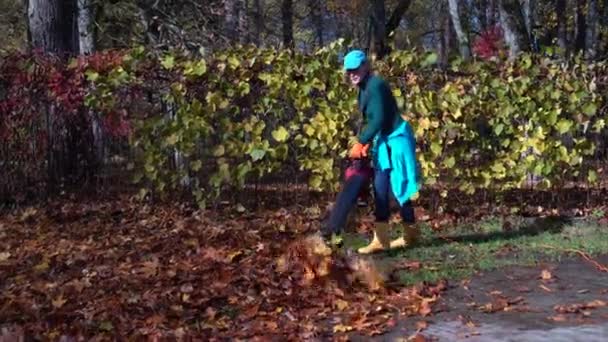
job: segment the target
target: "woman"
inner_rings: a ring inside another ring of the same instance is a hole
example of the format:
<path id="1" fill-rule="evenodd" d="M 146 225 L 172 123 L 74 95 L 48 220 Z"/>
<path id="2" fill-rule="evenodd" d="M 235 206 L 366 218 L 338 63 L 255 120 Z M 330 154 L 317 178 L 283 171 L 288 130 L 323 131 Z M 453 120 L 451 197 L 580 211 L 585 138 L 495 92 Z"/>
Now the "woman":
<path id="1" fill-rule="evenodd" d="M 395 99 L 388 83 L 379 76 L 372 74 L 370 65 L 364 52 L 360 50 L 353 50 L 344 57 L 344 68 L 352 85 L 358 88 L 358 107 L 364 116 L 366 125 L 349 152 L 350 158 L 357 159 L 366 155 L 366 145 L 373 144 L 375 215 L 374 237 L 369 245 L 359 249 L 359 253 L 366 254 L 375 252 L 390 248 L 404 247 L 412 244 L 419 234 L 415 224 L 415 218 L 411 200 L 417 193 L 419 189 L 418 169 L 415 152 L 415 140 L 411 127 L 401 116 Z M 394 241 L 390 241 L 388 220 L 390 216 L 389 196 L 391 192 L 399 204 L 401 217 L 406 225 L 404 235 Z"/>

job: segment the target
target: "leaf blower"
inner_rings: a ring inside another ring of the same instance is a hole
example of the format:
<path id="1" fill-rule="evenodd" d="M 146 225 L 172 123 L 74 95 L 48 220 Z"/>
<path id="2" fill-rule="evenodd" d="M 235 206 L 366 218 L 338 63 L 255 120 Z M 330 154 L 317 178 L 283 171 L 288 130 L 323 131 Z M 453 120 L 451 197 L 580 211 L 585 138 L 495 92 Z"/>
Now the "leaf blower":
<path id="1" fill-rule="evenodd" d="M 339 235 L 344 229 L 347 221 L 348 215 L 355 205 L 362 206 L 367 206 L 370 195 L 370 187 L 373 177 L 373 169 L 369 158 L 366 156 L 362 158 L 352 159 L 347 159 L 344 175 L 344 184 L 327 219 L 322 225 L 322 233 L 325 238 L 329 238 L 332 234 Z"/>

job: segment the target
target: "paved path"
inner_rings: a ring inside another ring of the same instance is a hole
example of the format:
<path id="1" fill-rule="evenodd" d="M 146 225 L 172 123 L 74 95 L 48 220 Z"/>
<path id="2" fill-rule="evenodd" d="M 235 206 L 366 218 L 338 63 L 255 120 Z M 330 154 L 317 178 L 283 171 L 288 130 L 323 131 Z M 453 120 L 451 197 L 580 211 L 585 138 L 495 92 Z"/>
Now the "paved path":
<path id="1" fill-rule="evenodd" d="M 528 329 L 508 324 L 501 324 L 483 323 L 478 326 L 471 328 L 463 324 L 459 321 L 449 321 L 432 325 L 426 330 L 422 334 L 428 338 L 434 338 L 438 341 L 497 342 L 505 342 L 509 341 L 526 342 L 548 341 L 557 342 L 573 342 L 578 341 L 593 342 L 608 341 L 608 322 L 598 325 L 592 325 L 561 327 L 549 329 Z M 392 339 L 387 335 L 387 340 Z"/>
<path id="2" fill-rule="evenodd" d="M 563 341 L 608 342 L 608 274 L 600 272 L 593 266 L 579 258 L 563 260 L 558 264 L 540 264 L 534 267 L 509 267 L 476 275 L 468 282 L 451 284 L 436 307 L 437 312 L 425 319 L 429 326 L 421 334 L 431 341 L 484 341 L 558 342 Z M 420 316 L 402 320 L 391 333 L 371 339 L 375 341 L 405 341 L 416 332 L 416 322 L 421 320 Z M 594 302 L 601 304 L 596 307 L 583 309 L 573 313 L 560 313 L 558 308 Z M 487 306 L 497 302 L 501 298 L 512 302 L 505 311 L 501 309 L 486 311 Z M 541 279 L 542 270 L 547 270 L 552 276 L 547 280 Z M 608 256 L 603 256 L 597 260 L 604 265 L 608 264 Z"/>

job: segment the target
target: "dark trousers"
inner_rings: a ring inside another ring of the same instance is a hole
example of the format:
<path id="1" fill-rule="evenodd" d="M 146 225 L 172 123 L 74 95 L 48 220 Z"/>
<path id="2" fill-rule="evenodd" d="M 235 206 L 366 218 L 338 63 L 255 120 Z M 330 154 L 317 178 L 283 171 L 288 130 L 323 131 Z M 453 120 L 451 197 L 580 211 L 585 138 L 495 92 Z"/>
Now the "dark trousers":
<path id="1" fill-rule="evenodd" d="M 390 216 L 390 195 L 392 195 L 392 191 L 390 185 L 390 171 L 382 171 L 376 170 L 374 178 L 375 215 L 377 222 L 387 222 Z M 402 220 L 406 223 L 414 223 L 415 221 L 414 209 L 410 201 L 408 199 L 400 208 L 400 213 Z"/>
<path id="2" fill-rule="evenodd" d="M 349 213 L 356 204 L 358 194 L 361 189 L 366 183 L 365 177 L 358 175 L 354 175 L 345 181 L 343 188 L 337 197 L 336 202 L 328 220 L 324 225 L 324 234 L 329 235 L 333 233 L 338 234 L 343 230 Z M 374 174 L 375 217 L 377 222 L 386 222 L 390 216 L 390 196 L 392 193 L 390 185 L 389 171 L 380 171 L 376 170 Z M 406 223 L 415 223 L 414 210 L 409 200 L 404 205 L 400 207 L 400 213 L 402 220 Z"/>

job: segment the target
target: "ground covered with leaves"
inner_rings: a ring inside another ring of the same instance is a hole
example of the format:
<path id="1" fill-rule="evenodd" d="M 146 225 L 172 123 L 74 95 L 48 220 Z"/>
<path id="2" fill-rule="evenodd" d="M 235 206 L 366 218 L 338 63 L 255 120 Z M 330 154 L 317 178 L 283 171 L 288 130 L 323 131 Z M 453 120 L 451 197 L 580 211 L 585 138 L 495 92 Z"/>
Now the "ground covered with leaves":
<path id="1" fill-rule="evenodd" d="M 207 340 L 224 339 L 278 338 L 285 340 L 341 338 L 354 331 L 363 335 L 375 335 L 390 329 L 403 317 L 429 314 L 446 285 L 386 286 L 373 290 L 363 282 L 348 276 L 349 269 L 332 261 L 333 272 L 319 276 L 303 266 L 280 271 L 278 265 L 297 239 L 317 230 L 320 211 L 301 207 L 251 213 L 235 211 L 200 211 L 175 205 L 146 205 L 126 199 L 106 201 L 82 201 L 73 199 L 17 210 L 4 215 L 0 220 L 0 328 L 5 336 L 23 335 L 44 340 L 54 340 L 64 336 L 89 339 L 155 337 L 170 338 L 195 337 Z"/>

